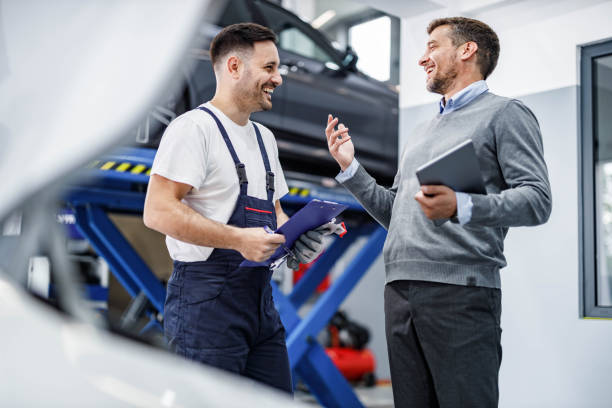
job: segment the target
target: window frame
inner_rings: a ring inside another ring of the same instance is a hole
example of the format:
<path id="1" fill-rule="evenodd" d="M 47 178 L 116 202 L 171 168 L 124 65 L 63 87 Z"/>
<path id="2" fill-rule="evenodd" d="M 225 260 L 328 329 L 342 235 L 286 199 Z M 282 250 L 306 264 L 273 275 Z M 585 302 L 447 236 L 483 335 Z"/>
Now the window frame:
<path id="1" fill-rule="evenodd" d="M 580 317 L 587 318 L 603 318 L 612 319 L 612 306 L 601 306 L 597 304 L 597 270 L 598 262 L 596 212 L 596 193 L 594 141 L 595 134 L 594 127 L 594 102 L 593 81 L 595 65 L 594 60 L 599 57 L 612 55 L 612 39 L 607 39 L 595 43 L 579 46 L 580 64 L 580 87 L 579 96 L 580 116 L 579 121 L 580 136 L 578 146 L 579 178 L 579 219 L 580 305 Z"/>
<path id="2" fill-rule="evenodd" d="M 330 55 L 325 48 L 321 47 L 317 41 L 316 41 L 303 30 L 295 25 L 291 25 L 283 29 L 283 31 L 276 33 L 279 39 L 278 42 L 279 47 L 285 51 L 300 57 L 309 59 L 309 60 L 317 62 L 323 65 L 327 64 L 329 62 L 337 64 L 337 59 L 336 55 Z M 315 56 L 307 55 L 299 50 L 287 48 L 283 47 L 282 36 L 286 31 L 294 29 L 313 44 L 313 46 L 317 47 L 319 51 L 317 52 L 323 53 L 327 58 L 323 60 Z M 337 67 L 340 69 L 340 66 Z"/>
<path id="3" fill-rule="evenodd" d="M 272 27 L 275 25 L 268 21 L 269 17 L 261 9 L 262 4 L 274 9 L 281 14 L 284 14 L 287 19 L 290 20 L 292 27 L 300 31 L 322 49 L 341 69 L 345 69 L 342 63 L 342 58 L 337 50 L 333 47 L 329 41 L 320 31 L 313 28 L 308 24 L 304 22 L 301 18 L 288 10 L 278 5 L 265 0 L 252 0 L 252 3 L 263 20 L 265 26 Z M 320 60 L 312 58 L 281 47 L 284 51 L 288 51 L 292 53 L 318 62 L 323 64 Z"/>

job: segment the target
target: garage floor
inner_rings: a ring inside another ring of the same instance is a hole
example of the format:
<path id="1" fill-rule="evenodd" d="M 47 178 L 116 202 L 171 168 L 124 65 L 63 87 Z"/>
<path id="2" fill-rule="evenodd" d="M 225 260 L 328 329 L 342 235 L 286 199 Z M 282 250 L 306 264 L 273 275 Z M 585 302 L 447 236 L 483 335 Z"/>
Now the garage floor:
<path id="1" fill-rule="evenodd" d="M 385 385 L 379 385 L 375 387 L 357 387 L 355 390 L 360 400 L 366 408 L 394 408 L 391 384 Z M 308 393 L 297 391 L 294 397 L 298 400 L 312 405 L 318 407 L 320 406 L 312 395 Z"/>

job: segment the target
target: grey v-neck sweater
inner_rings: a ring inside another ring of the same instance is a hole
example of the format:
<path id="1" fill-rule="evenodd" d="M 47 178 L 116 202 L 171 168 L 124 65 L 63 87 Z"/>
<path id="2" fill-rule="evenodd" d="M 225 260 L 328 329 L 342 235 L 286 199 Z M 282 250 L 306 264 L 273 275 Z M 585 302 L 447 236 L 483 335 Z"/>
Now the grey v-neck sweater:
<path id="1" fill-rule="evenodd" d="M 500 288 L 499 270 L 507 265 L 502 248 L 509 226 L 529 226 L 545 223 L 551 213 L 551 195 L 546 166 L 544 161 L 542 140 L 537 120 L 531 111 L 520 101 L 501 97 L 487 91 L 462 108 L 445 115 L 437 115 L 430 121 L 417 126 L 403 151 L 393 186 L 389 189 L 382 187 L 360 166 L 354 176 L 343 184 L 375 219 L 389 231 L 383 250 L 387 282 L 398 280 L 419 280 L 461 285 L 469 285 Z M 418 167 L 460 143 L 471 138 L 474 144 L 488 195 L 470 194 L 473 204 L 471 221 L 464 225 L 448 222 L 438 227 L 426 218 L 414 197 L 420 188 L 415 172 Z"/>

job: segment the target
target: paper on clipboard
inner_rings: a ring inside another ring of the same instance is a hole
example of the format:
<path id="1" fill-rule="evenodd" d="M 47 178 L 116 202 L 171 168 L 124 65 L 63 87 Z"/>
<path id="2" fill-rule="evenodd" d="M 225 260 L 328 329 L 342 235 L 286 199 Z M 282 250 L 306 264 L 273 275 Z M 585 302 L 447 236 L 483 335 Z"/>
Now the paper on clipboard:
<path id="1" fill-rule="evenodd" d="M 244 267 L 265 266 L 270 266 L 273 262 L 286 256 L 289 252 L 289 248 L 292 248 L 296 240 L 305 232 L 316 228 L 331 221 L 346 209 L 346 205 L 328 201 L 313 199 L 298 211 L 284 224 L 274 232 L 285 236 L 285 243 L 278 248 L 275 252 L 268 260 L 261 262 L 256 262 L 245 260 L 239 265 Z"/>

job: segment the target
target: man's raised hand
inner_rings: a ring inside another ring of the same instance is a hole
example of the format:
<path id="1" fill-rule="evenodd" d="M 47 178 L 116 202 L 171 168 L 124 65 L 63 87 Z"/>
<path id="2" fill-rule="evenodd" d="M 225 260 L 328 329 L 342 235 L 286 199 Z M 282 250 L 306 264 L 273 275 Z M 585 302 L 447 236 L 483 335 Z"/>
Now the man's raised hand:
<path id="1" fill-rule="evenodd" d="M 344 172 L 354 159 L 354 146 L 348 133 L 348 129 L 341 122 L 338 126 L 338 130 L 335 130 L 335 127 L 338 123 L 338 118 L 333 118 L 330 113 L 328 116 L 327 126 L 325 130 L 329 151 L 332 156 L 338 163 Z"/>

